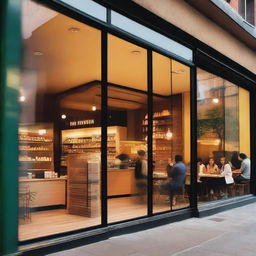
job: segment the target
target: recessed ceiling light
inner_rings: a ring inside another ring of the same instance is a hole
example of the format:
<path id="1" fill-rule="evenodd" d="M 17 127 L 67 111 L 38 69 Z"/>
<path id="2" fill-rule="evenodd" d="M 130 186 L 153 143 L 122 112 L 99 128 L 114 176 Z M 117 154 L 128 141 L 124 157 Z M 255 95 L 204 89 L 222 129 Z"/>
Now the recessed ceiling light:
<path id="1" fill-rule="evenodd" d="M 133 50 L 132 49 L 131 54 L 138 55 L 142 54 L 141 53 L 141 51 L 137 50 Z"/>
<path id="2" fill-rule="evenodd" d="M 80 32 L 80 28 L 75 27 L 71 27 L 67 30 L 74 33 Z"/>
<path id="3" fill-rule="evenodd" d="M 215 98 L 211 101 L 214 103 L 219 103 L 219 99 L 217 98 Z"/>
<path id="4" fill-rule="evenodd" d="M 62 114 L 61 117 L 62 119 L 66 119 L 66 115 L 64 114 Z"/>
<path id="5" fill-rule="evenodd" d="M 96 111 L 97 109 L 97 108 L 94 104 L 92 107 L 92 111 Z"/>
<path id="6" fill-rule="evenodd" d="M 21 102 L 25 102 L 26 101 L 26 97 L 23 95 L 19 97 L 19 101 Z"/>
<path id="7" fill-rule="evenodd" d="M 34 50 L 33 55 L 38 56 L 42 56 L 44 54 L 40 51 L 35 51 Z"/>

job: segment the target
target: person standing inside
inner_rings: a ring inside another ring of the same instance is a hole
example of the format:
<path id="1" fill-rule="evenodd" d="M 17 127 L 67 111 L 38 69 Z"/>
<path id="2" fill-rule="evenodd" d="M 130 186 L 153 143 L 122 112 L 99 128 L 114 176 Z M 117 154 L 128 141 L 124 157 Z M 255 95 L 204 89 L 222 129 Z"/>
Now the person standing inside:
<path id="1" fill-rule="evenodd" d="M 250 172 L 251 174 L 250 167 L 250 159 L 244 153 L 240 153 L 238 157 L 239 160 L 242 161 L 240 170 L 242 174 L 235 178 L 235 183 L 241 184 L 242 183 L 248 183 L 250 180 Z"/>
<path id="2" fill-rule="evenodd" d="M 135 171 L 136 193 L 138 197 L 138 199 L 137 201 L 142 203 L 145 201 L 146 201 L 144 197 L 146 195 L 147 187 L 147 179 L 148 169 L 147 165 L 146 152 L 143 150 L 139 150 L 137 151 L 138 157 L 135 163 Z"/>

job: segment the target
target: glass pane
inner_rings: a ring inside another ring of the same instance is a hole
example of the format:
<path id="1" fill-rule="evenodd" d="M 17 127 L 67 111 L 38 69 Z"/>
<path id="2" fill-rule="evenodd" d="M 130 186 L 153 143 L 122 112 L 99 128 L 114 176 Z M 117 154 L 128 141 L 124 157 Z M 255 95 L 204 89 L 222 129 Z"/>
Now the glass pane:
<path id="1" fill-rule="evenodd" d="M 174 209 L 188 207 L 189 205 L 188 193 L 190 185 L 190 69 L 182 64 L 164 56 L 153 52 L 153 92 L 159 96 L 154 96 L 153 101 L 153 159 L 154 163 L 153 180 L 153 212 L 159 212 Z"/>
<path id="2" fill-rule="evenodd" d="M 198 119 L 197 123 L 198 133 L 198 177 L 199 198 L 200 202 L 222 199 L 244 194 L 249 193 L 250 169 L 250 123 L 249 92 L 224 79 L 202 70 L 198 68 L 198 86 L 197 97 Z"/>
<path id="3" fill-rule="evenodd" d="M 239 13 L 245 20 L 246 16 L 246 0 L 239 0 L 238 7 Z"/>
<path id="4" fill-rule="evenodd" d="M 109 34 L 108 39 L 108 63 L 109 67 L 108 72 L 109 81 L 108 92 L 108 175 L 108 222 L 114 222 L 146 215 L 147 213 L 147 143 L 146 139 L 147 131 L 147 81 L 147 57 L 146 50 L 128 42 L 113 36 Z M 117 82 L 116 86 L 110 85 Z"/>
<path id="5" fill-rule="evenodd" d="M 91 0 L 59 0 L 77 9 L 78 11 L 83 12 L 92 16 L 105 22 L 107 21 L 107 13 L 106 8 L 99 4 Z"/>
<path id="6" fill-rule="evenodd" d="M 20 105 L 21 109 L 19 133 L 20 186 L 19 197 L 20 212 L 19 239 L 26 240 L 78 229 L 100 224 L 100 172 L 100 159 L 90 159 L 86 156 L 93 146 L 100 144 L 100 125 L 99 84 L 95 84 L 88 89 L 86 97 L 84 91 L 78 94 L 76 90 L 65 94 L 59 103 L 59 97 L 65 92 L 83 84 L 101 80 L 101 32 L 89 26 L 83 24 L 31 1 L 23 1 L 22 13 L 23 29 L 23 55 L 20 94 Z M 85 129 L 96 129 L 96 133 L 90 133 Z M 97 111 L 92 110 L 93 103 L 97 106 Z M 99 154 L 100 148 L 96 147 L 94 152 Z M 94 199 L 90 200 L 93 193 Z M 90 93 L 91 97 L 87 98 Z"/>
<path id="7" fill-rule="evenodd" d="M 255 1 L 253 0 L 247 0 L 246 5 L 246 21 L 253 25 L 255 25 Z"/>
<path id="8" fill-rule="evenodd" d="M 111 11 L 111 24 L 118 27 L 127 32 L 151 43 L 158 47 L 162 48 L 183 58 L 192 61 L 192 50 L 164 36 L 159 33 L 144 26 L 118 13 L 114 11 Z"/>

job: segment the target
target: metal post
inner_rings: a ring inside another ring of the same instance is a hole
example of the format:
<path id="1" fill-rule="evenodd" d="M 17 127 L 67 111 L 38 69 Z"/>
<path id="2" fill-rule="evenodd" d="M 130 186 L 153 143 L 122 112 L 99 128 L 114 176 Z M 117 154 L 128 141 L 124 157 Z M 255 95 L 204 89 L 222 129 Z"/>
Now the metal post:
<path id="1" fill-rule="evenodd" d="M 0 111 L 0 255 L 10 255 L 17 252 L 18 236 L 18 139 L 17 132 L 19 116 L 18 102 L 17 101 L 19 88 L 19 71 L 21 38 L 20 35 L 20 1 L 16 0 L 2 0 L 0 3 L 0 52 Z"/>

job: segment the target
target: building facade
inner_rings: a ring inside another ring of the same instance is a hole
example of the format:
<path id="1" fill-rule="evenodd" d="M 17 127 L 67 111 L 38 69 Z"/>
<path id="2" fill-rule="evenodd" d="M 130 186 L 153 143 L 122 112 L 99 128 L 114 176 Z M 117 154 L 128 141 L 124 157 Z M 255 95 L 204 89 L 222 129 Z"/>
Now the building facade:
<path id="1" fill-rule="evenodd" d="M 256 56 L 255 1 L 243 0 L 238 1 L 210 0 L 205 1 L 183 0 L 147 0 L 121 1 L 64 0 L 30 1 L 6 0 L 1 2 L 1 108 L 0 215 L 0 242 L 1 256 L 19 252 L 27 255 L 42 254 L 61 245 L 70 246 L 74 243 L 85 243 L 120 233 L 159 225 L 180 219 L 202 216 L 255 201 L 255 181 L 256 147 L 255 142 Z M 176 186 L 175 166 L 181 159 L 186 168 L 182 183 Z"/>

